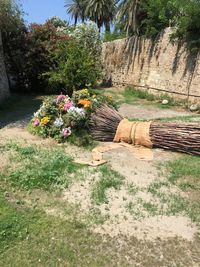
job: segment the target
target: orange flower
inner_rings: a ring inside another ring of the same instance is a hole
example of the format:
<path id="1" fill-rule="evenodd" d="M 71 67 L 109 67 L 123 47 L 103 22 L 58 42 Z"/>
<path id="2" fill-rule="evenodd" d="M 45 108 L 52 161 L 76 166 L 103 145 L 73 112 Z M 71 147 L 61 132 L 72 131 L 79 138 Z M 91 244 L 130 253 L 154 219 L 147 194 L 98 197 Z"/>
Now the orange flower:
<path id="1" fill-rule="evenodd" d="M 90 107 L 91 103 L 92 102 L 87 99 L 80 99 L 78 103 L 79 104 L 83 105 L 85 107 L 83 108 L 87 108 Z"/>

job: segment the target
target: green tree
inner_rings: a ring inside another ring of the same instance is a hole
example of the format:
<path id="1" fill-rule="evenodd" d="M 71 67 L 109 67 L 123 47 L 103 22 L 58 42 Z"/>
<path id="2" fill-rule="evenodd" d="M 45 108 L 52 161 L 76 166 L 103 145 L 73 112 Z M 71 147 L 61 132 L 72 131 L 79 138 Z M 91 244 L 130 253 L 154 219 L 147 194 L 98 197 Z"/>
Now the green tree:
<path id="1" fill-rule="evenodd" d="M 176 24 L 175 30 L 173 35 L 172 33 L 172 39 L 182 40 L 187 42 L 189 50 L 196 53 L 196 52 L 200 51 L 200 0 L 176 0 L 176 4 L 179 11 L 179 16 L 175 16 L 175 26 Z"/>
<path id="2" fill-rule="evenodd" d="M 109 32 L 110 32 L 110 25 L 114 18 L 116 11 L 116 1 L 114 0 L 88 0 L 86 8 L 85 13 L 88 18 L 96 23 L 100 31 L 101 28 L 104 24 L 105 26 L 105 30 Z"/>
<path id="3" fill-rule="evenodd" d="M 127 33 L 127 35 L 130 33 L 138 33 L 139 17 L 139 6 L 140 0 L 122 0 L 119 5 L 118 8 L 117 17 L 118 21 L 119 21 L 124 24 L 124 29 Z"/>
<path id="4" fill-rule="evenodd" d="M 79 19 L 83 22 L 84 22 L 85 18 L 86 1 L 84 0 L 71 0 L 73 1 L 66 0 L 66 2 L 65 7 L 67 8 L 67 12 L 69 15 L 70 13 L 73 20 L 74 18 L 74 24 L 76 25 Z"/>
<path id="5" fill-rule="evenodd" d="M 52 70 L 43 74 L 48 78 L 49 85 L 49 89 L 54 92 L 58 92 L 63 88 L 67 92 L 68 96 L 72 94 L 73 90 L 76 90 L 84 88 L 88 86 L 95 86 L 96 82 L 101 76 L 101 66 L 98 61 L 96 57 L 95 58 L 89 49 L 82 46 L 78 41 L 72 39 L 68 42 L 64 42 L 60 43 L 56 50 L 53 52 L 54 58 L 54 65 L 52 65 Z"/>
<path id="6" fill-rule="evenodd" d="M 12 80 L 17 80 L 17 77 L 20 77 L 24 75 L 22 68 L 24 64 L 25 60 L 24 56 L 25 44 L 25 38 L 27 30 L 22 17 L 23 13 L 20 7 L 15 0 L 0 0 L 0 31 L 2 32 L 2 36 L 4 52 L 5 57 L 6 69 L 8 74 L 8 78 L 12 77 Z"/>
<path id="7" fill-rule="evenodd" d="M 176 26 L 176 22 L 177 18 L 181 15 L 181 9 L 179 9 L 178 1 L 176 0 L 141 0 L 140 7 L 143 12 L 145 15 L 140 22 L 140 34 L 144 35 L 148 37 L 155 37 L 163 30 L 167 27 L 171 27 Z"/>

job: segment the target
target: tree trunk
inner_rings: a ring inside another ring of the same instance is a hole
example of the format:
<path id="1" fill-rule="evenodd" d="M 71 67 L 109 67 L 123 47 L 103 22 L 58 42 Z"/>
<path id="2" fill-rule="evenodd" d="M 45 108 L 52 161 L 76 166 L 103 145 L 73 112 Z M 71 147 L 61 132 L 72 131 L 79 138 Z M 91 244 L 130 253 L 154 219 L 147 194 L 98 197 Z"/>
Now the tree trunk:
<path id="1" fill-rule="evenodd" d="M 107 21 L 105 23 L 105 31 L 110 33 L 110 23 L 111 22 Z"/>

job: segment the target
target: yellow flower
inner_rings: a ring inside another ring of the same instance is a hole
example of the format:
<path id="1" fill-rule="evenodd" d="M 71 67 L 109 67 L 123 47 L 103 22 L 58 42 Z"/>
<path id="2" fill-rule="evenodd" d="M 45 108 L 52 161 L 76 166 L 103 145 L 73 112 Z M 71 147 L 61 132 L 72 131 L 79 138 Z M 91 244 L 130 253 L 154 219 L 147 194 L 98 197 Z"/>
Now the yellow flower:
<path id="1" fill-rule="evenodd" d="M 60 110 L 63 110 L 64 108 L 64 104 L 66 103 L 61 102 L 58 107 L 59 107 Z"/>
<path id="2" fill-rule="evenodd" d="M 92 98 L 96 98 L 96 95 L 93 95 Z"/>
<path id="3" fill-rule="evenodd" d="M 108 95 L 107 98 L 109 101 L 113 101 L 113 97 L 110 95 Z"/>
<path id="4" fill-rule="evenodd" d="M 48 116 L 46 116 L 42 118 L 40 123 L 41 123 L 42 126 L 44 126 L 49 123 L 50 119 Z"/>
<path id="5" fill-rule="evenodd" d="M 83 108 L 87 108 L 90 107 L 91 103 L 88 99 L 80 99 L 78 103 L 79 104 L 83 105 L 85 107 Z"/>

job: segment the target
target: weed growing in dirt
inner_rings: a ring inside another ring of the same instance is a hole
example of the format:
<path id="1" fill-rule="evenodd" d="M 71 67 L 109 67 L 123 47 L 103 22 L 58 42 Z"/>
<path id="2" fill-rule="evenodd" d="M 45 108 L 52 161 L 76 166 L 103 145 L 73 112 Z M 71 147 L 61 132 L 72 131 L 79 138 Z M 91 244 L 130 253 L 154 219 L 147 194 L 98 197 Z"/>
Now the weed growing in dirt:
<path id="1" fill-rule="evenodd" d="M 181 157 L 181 158 L 167 163 L 167 167 L 169 174 L 168 178 L 170 182 L 177 185 L 183 190 L 191 189 L 198 190 L 200 193 L 200 157 L 190 156 L 187 156 L 189 155 Z"/>
<path id="2" fill-rule="evenodd" d="M 14 186 L 25 189 L 41 188 L 46 190 L 51 188 L 53 186 L 60 186 L 67 187 L 74 176 L 78 174 L 81 167 L 73 162 L 72 158 L 68 155 L 60 148 L 46 149 L 42 149 L 35 146 L 22 147 L 16 144 L 11 143 L 1 147 L 1 149 L 7 150 L 16 152 L 11 156 L 11 163 L 18 163 L 18 169 L 11 166 L 7 169 L 8 175 L 1 174 L 2 178 L 9 182 Z"/>
<path id="3" fill-rule="evenodd" d="M 149 101 L 153 101 L 157 98 L 154 95 L 150 94 L 146 91 L 138 90 L 132 87 L 127 87 L 123 92 L 122 94 L 124 97 L 125 102 L 129 104 L 130 104 L 134 101 L 132 100 L 141 99 L 145 99 Z"/>
<path id="4" fill-rule="evenodd" d="M 111 167 L 107 165 L 101 167 L 97 170 L 99 170 L 101 174 L 101 176 L 99 180 L 94 186 L 91 197 L 95 202 L 97 204 L 108 202 L 108 200 L 106 196 L 106 190 L 110 188 L 119 189 L 123 182 L 124 177 L 122 176 L 117 172 L 111 169 Z"/>
<path id="5" fill-rule="evenodd" d="M 133 102 L 139 99 L 143 99 L 148 101 L 152 103 L 150 104 L 155 104 L 160 108 L 169 108 L 175 106 L 181 106 L 185 108 L 187 103 L 184 101 L 177 101 L 166 94 L 154 95 L 150 93 L 146 90 L 140 90 L 135 88 L 131 86 L 128 86 L 123 92 L 122 94 L 124 98 L 124 102 L 128 104 L 133 104 Z M 164 105 L 163 106 L 162 102 L 164 99 L 168 100 L 168 103 Z"/>
<path id="6" fill-rule="evenodd" d="M 138 192 L 139 188 L 133 183 L 132 183 L 128 185 L 128 190 L 129 194 L 134 195 Z"/>
<path id="7" fill-rule="evenodd" d="M 162 118 L 157 119 L 157 121 L 168 122 L 200 122 L 200 115 L 193 115 L 191 116 L 180 116 L 176 117 Z"/>

